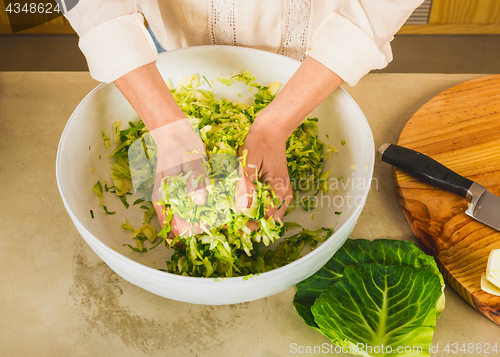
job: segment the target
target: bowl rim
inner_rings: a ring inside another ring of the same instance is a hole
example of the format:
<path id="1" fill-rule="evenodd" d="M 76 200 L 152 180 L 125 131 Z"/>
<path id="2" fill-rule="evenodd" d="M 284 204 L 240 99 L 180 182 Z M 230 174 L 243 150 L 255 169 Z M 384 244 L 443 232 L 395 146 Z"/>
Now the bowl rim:
<path id="1" fill-rule="evenodd" d="M 85 101 L 90 98 L 103 88 L 112 83 L 100 83 L 81 100 L 70 116 L 65 126 L 58 144 L 56 159 L 56 178 L 59 192 L 65 208 L 80 234 L 82 230 L 97 244 L 114 257 L 145 272 L 157 274 L 159 276 L 166 277 L 183 282 L 194 281 L 194 279 L 203 284 L 220 282 L 241 281 L 247 276 L 243 276 L 220 278 L 210 278 L 185 276 L 174 274 L 147 266 L 128 257 L 113 249 L 104 243 L 96 236 L 89 231 L 80 221 L 67 202 L 65 196 L 64 188 L 62 186 L 62 170 L 61 166 L 62 156 L 61 149 L 68 139 L 66 136 L 69 128 L 75 120 L 76 114 Z M 368 185 L 362 190 L 364 199 L 362 205 L 358 205 L 343 224 L 317 248 L 294 261 L 288 264 L 266 272 L 257 274 L 253 274 L 253 280 L 262 276 L 272 280 L 273 276 L 279 274 L 285 269 L 289 269 L 310 260 L 315 258 L 320 249 L 326 249 L 328 243 L 333 236 L 341 236 L 343 231 L 352 223 L 357 220 L 366 202 L 370 189 L 370 185 Z M 339 86 L 336 90 L 340 90 L 347 99 L 353 106 L 362 120 L 361 122 L 367 131 L 371 142 L 369 146 L 371 161 L 365 165 L 369 168 L 368 183 L 373 180 L 375 153 L 375 145 L 372 132 L 366 117 L 359 106 L 343 87 Z M 251 48 L 234 46 L 207 46 L 198 46 L 176 49 L 160 54 L 160 56 L 165 56 L 173 52 L 186 52 L 206 49 L 213 50 L 247 51 L 256 52 L 270 56 L 288 60 L 300 63 L 300 62 L 285 56 L 261 50 Z"/>

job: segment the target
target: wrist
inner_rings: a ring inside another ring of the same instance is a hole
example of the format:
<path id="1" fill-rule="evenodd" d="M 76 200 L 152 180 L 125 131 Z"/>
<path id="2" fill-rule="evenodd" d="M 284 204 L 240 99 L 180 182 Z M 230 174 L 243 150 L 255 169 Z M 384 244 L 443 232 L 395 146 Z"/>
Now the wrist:
<path id="1" fill-rule="evenodd" d="M 162 111 L 160 110 L 158 111 L 159 108 L 155 108 L 156 113 L 149 113 L 141 118 L 150 132 L 161 128 L 167 125 L 169 125 L 182 120 L 187 119 L 186 115 L 177 107 L 179 110 L 175 110 L 176 108 L 172 111 L 166 110 Z M 162 109 L 167 109 L 166 107 Z"/>
<path id="2" fill-rule="evenodd" d="M 198 146 L 201 141 L 200 135 L 194 131 L 188 118 L 178 119 L 180 120 L 171 121 L 161 125 L 155 129 L 149 132 L 158 145 L 166 145 L 170 147 L 180 146 Z"/>
<path id="3" fill-rule="evenodd" d="M 280 142 L 285 142 L 295 129 L 295 127 L 290 123 L 292 122 L 287 120 L 282 116 L 269 114 L 263 110 L 258 115 L 255 121 L 252 125 L 251 130 L 258 132 L 263 132 L 266 136 L 271 138 L 275 141 Z"/>
<path id="4" fill-rule="evenodd" d="M 150 63 L 133 70 L 113 82 L 129 102 L 147 127 L 150 132 L 167 124 L 172 123 L 178 120 L 187 118 L 179 107 L 154 63 Z"/>

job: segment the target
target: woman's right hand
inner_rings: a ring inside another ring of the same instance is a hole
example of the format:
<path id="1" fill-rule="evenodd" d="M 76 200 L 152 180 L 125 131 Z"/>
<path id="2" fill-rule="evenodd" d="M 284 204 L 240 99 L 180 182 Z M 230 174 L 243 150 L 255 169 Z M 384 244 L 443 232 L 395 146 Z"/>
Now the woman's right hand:
<path id="1" fill-rule="evenodd" d="M 157 173 L 154 190 L 155 194 L 153 200 L 157 201 L 162 178 L 185 172 L 193 171 L 195 175 L 204 174 L 204 170 L 195 162 L 204 154 L 185 154 L 194 150 L 204 149 L 202 140 L 194 131 L 189 124 L 186 116 L 179 107 L 154 63 L 150 63 L 133 70 L 113 82 L 132 106 L 145 124 L 155 140 L 158 148 L 157 167 Z M 204 204 L 206 196 L 206 190 L 191 187 L 190 195 L 196 204 Z M 174 233 L 178 234 L 189 227 L 188 223 L 174 216 L 172 226 Z M 158 203 L 153 203 L 162 227 L 165 221 L 165 216 L 161 207 Z"/>
<path id="2" fill-rule="evenodd" d="M 172 177 L 191 172 L 187 180 L 187 190 L 191 200 L 198 205 L 204 205 L 206 201 L 206 196 L 205 179 L 208 174 L 202 163 L 206 158 L 206 154 L 204 145 L 199 134 L 193 130 L 188 119 L 186 118 L 163 126 L 150 132 L 157 145 L 157 159 L 155 183 L 151 200 L 157 213 L 160 224 L 164 226 L 166 222 L 166 213 L 160 202 L 161 197 L 160 190 L 163 180 L 168 184 Z M 199 227 L 194 227 L 190 224 L 176 215 L 172 217 L 171 227 L 174 235 L 185 234 L 200 233 Z"/>

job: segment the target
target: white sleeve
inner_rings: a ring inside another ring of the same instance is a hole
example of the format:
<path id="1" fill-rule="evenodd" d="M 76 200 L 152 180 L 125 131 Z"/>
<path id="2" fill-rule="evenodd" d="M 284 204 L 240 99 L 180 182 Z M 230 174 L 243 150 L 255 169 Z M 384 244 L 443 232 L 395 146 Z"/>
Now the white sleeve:
<path id="1" fill-rule="evenodd" d="M 337 74 L 352 87 L 366 74 L 371 70 L 385 67 L 392 59 L 392 54 L 390 46 L 390 42 L 395 34 L 411 14 L 415 8 L 422 4 L 423 0 L 352 0 L 337 2 L 335 10 L 328 13 L 315 30 L 312 37 L 306 54 L 322 63 Z"/>
<path id="2" fill-rule="evenodd" d="M 110 83 L 127 73 L 143 65 L 156 61 L 158 57 L 156 47 L 149 33 L 144 25 L 144 18 L 137 10 L 137 2 L 133 0 L 110 1 L 106 0 L 81 0 L 64 14 L 80 37 L 79 46 L 87 60 L 91 76 L 98 81 Z M 75 3 L 75 0 L 62 1 L 63 11 L 70 2 Z"/>

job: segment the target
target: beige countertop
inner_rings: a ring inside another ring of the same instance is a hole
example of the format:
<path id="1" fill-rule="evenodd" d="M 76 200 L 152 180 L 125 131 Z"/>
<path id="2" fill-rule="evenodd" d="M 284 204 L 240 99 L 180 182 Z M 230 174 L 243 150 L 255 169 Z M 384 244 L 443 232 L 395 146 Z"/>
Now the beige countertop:
<path id="1" fill-rule="evenodd" d="M 304 324 L 292 305 L 295 288 L 274 296 L 251 302 L 228 306 L 206 306 L 186 304 L 156 296 L 123 280 L 101 261 L 78 234 L 64 208 L 56 185 L 55 168 L 57 145 L 67 119 L 84 96 L 98 84 L 85 72 L 2 72 L 0 76 L 0 121 L 3 134 L 0 143 L 0 186 L 2 190 L 0 219 L 0 356 L 284 356 L 302 354 L 293 352 L 293 346 L 320 346 L 328 340 Z M 345 87 L 363 110 L 371 126 L 377 149 L 383 142 L 396 142 L 402 128 L 415 111 L 434 96 L 454 85 L 480 76 L 474 75 L 397 74 L 369 74 L 354 88 Z M 478 356 L 482 353 L 444 352 L 447 343 L 452 351 L 452 344 L 497 344 L 500 349 L 500 327 L 477 312 L 450 288 L 446 287 L 446 308 L 438 322 L 433 344 L 440 351 L 432 356 Z M 352 234 L 356 238 L 370 238 L 415 239 L 399 207 L 393 186 L 390 165 L 376 163 L 374 176 L 379 187 L 373 186 L 362 214 Z M 326 353 L 301 353 L 308 356 L 321 355 Z"/>

